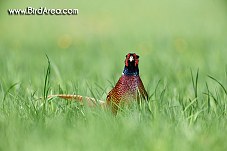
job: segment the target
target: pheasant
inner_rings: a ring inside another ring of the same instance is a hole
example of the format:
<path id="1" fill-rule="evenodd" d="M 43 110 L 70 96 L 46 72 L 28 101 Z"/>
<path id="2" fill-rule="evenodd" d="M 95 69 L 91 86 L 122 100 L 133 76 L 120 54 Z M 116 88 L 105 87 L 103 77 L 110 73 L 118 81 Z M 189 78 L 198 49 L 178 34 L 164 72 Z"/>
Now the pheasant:
<path id="1" fill-rule="evenodd" d="M 113 113 L 116 115 L 120 104 L 124 103 L 128 103 L 131 101 L 138 100 L 140 94 L 144 100 L 148 100 L 148 94 L 144 87 L 143 83 L 139 75 L 139 70 L 138 66 L 139 62 L 139 56 L 135 53 L 127 53 L 125 61 L 125 66 L 122 75 L 119 79 L 115 86 L 108 94 L 106 98 L 106 101 L 100 101 L 102 100 L 97 101 L 93 98 L 87 97 L 83 98 L 82 96 L 78 95 L 68 95 L 62 94 L 52 95 L 48 97 L 50 98 L 55 97 L 59 97 L 59 98 L 76 100 L 80 102 L 84 103 L 84 100 L 89 106 L 93 106 L 97 104 L 97 103 L 104 107 L 110 107 Z"/>

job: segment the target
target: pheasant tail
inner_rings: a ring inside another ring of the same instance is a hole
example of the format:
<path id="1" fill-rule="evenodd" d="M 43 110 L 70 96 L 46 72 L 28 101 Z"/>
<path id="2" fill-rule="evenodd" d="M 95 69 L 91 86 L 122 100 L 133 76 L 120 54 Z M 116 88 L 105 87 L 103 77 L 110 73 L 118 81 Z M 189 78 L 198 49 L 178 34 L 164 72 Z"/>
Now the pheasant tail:
<path id="1" fill-rule="evenodd" d="M 99 105 L 104 106 L 105 104 L 105 102 L 101 100 L 97 100 L 94 98 L 88 97 L 84 97 L 80 95 L 73 95 L 61 94 L 57 94 L 55 95 L 51 95 L 47 97 L 50 98 L 54 98 L 56 97 L 68 100 L 71 100 L 83 103 L 84 105 L 84 103 L 88 105 L 89 106 L 94 106 Z"/>

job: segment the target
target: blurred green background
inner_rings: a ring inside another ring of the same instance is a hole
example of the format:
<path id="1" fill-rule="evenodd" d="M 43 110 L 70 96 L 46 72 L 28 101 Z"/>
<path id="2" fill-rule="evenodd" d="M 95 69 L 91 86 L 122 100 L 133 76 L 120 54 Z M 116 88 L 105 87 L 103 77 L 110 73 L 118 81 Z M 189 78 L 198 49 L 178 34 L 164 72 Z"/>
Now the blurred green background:
<path id="1" fill-rule="evenodd" d="M 170 77 L 174 79 L 178 79 L 187 74 L 189 67 L 194 68 L 199 68 L 205 74 L 213 74 L 217 76 L 224 70 L 225 66 L 227 25 L 226 8 L 226 2 L 221 0 L 216 1 L 210 0 L 189 1 L 185 0 L 163 1 L 154 0 L 130 1 L 118 2 L 112 1 L 106 2 L 101 0 L 85 2 L 86 1 L 39 1 L 25 1 L 19 2 L 15 1 L 1 2 L 0 45 L 1 77 L 5 76 L 11 81 L 31 80 L 35 83 L 40 81 L 40 79 L 43 75 L 43 69 L 46 64 L 45 53 L 49 56 L 56 69 L 56 83 L 61 82 L 62 85 L 69 81 L 84 80 L 90 81 L 95 78 L 103 85 L 108 85 L 107 81 L 115 77 L 116 81 L 122 72 L 125 54 L 129 52 L 137 52 L 141 57 L 140 66 L 142 78 L 147 82 L 155 78 Z M 36 15 L 26 16 L 8 16 L 7 9 L 13 8 L 19 8 L 23 9 L 29 6 L 36 8 L 42 7 L 53 8 L 79 8 L 79 14 L 75 16 L 40 16 Z"/>
<path id="2" fill-rule="evenodd" d="M 140 74 L 149 94 L 153 92 L 159 80 L 163 81 L 160 87 L 167 88 L 164 98 L 167 102 L 175 101 L 182 96 L 186 100 L 193 97 L 193 90 L 191 80 L 190 69 L 194 72 L 199 68 L 199 96 L 202 101 L 205 97 L 204 92 L 206 88 L 205 82 L 208 82 L 210 90 L 220 90 L 216 83 L 206 77 L 210 74 L 222 82 L 226 80 L 227 32 L 227 2 L 223 0 L 169 0 L 111 1 L 98 0 L 94 1 L 70 0 L 64 2 L 59 0 L 13 1 L 0 1 L 0 68 L 1 98 L 4 98 L 7 90 L 12 84 L 19 82 L 12 93 L 16 96 L 28 98 L 32 92 L 36 92 L 37 97 L 42 96 L 47 60 L 45 54 L 49 56 L 51 63 L 51 90 L 57 94 L 59 85 L 67 93 L 77 93 L 90 96 L 89 87 L 94 88 L 96 94 L 99 98 L 104 100 L 108 91 L 121 75 L 124 65 L 125 55 L 129 52 L 134 52 L 140 55 Z M 91 118 L 88 122 L 77 121 L 77 116 L 61 114 L 55 117 L 55 113 L 50 113 L 49 119 L 45 122 L 44 126 L 30 117 L 30 113 L 21 105 L 21 110 L 15 111 L 16 116 L 11 117 L 2 110 L 0 116 L 0 130 L 4 132 L 0 134 L 0 138 L 7 140 L 1 143 L 0 150 L 51 150 L 54 145 L 56 150 L 70 150 L 74 148 L 80 150 L 100 150 L 100 146 L 95 143 L 104 142 L 101 149 L 120 150 L 139 150 L 143 146 L 147 150 L 192 150 L 220 150 L 224 148 L 226 131 L 225 122 L 218 119 L 210 126 L 213 116 L 201 120 L 199 124 L 194 127 L 187 127 L 185 123 L 188 119 L 181 118 L 177 111 L 175 117 L 158 116 L 158 111 L 151 127 L 146 125 L 146 121 L 141 124 L 136 116 L 122 117 L 115 119 L 105 115 Z M 79 8 L 79 14 L 74 16 L 53 16 L 49 15 L 11 16 L 7 13 L 7 9 L 23 9 L 29 6 L 36 8 L 42 7 L 53 8 Z M 18 100 L 10 93 L 8 100 L 15 103 L 8 108 L 16 109 Z M 219 94 L 222 101 L 226 99 L 225 95 Z M 128 144 L 123 144 L 131 138 Z M 69 124 L 68 118 L 73 119 Z M 136 137 L 141 138 L 138 143 Z M 85 144 L 87 139 L 90 145 Z M 220 128 L 224 132 L 219 132 Z"/>

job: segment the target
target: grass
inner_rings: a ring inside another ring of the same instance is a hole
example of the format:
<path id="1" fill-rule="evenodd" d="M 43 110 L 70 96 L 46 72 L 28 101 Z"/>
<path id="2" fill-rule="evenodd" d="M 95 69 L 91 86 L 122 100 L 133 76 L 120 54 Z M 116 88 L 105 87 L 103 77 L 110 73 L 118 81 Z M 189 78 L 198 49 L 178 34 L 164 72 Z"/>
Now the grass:
<path id="1" fill-rule="evenodd" d="M 0 151 L 11 150 L 101 150 L 200 150 L 226 150 L 227 98 L 226 37 L 226 1 L 203 0 L 197 1 L 153 1 L 143 0 L 139 2 L 131 2 L 127 1 L 106 3 L 101 0 L 88 4 L 82 1 L 63 3 L 58 1 L 54 3 L 37 1 L 33 2 L 1 2 L 0 8 L 1 12 L 0 19 L 0 138 Z M 77 94 L 94 97 L 98 99 L 104 100 L 108 92 L 119 78 L 123 69 L 124 57 L 130 50 L 140 54 L 140 75 L 150 96 L 149 103 L 124 107 L 116 117 L 107 111 L 99 108 L 89 108 L 73 102 L 69 102 L 60 99 L 48 100 L 46 96 L 50 94 L 60 93 Z M 6 10 L 10 8 L 23 8 L 29 5 L 35 7 L 45 6 L 49 8 L 79 8 L 79 16 L 8 16 Z"/>

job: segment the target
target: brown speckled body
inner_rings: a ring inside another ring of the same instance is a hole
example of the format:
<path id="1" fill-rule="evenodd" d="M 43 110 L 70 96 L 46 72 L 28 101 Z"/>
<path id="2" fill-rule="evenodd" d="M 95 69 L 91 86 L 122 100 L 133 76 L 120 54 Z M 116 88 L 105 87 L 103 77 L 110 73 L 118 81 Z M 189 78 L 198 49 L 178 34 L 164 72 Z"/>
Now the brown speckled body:
<path id="1" fill-rule="evenodd" d="M 148 99 L 148 95 L 141 80 L 139 75 L 122 75 L 118 81 L 115 86 L 108 94 L 106 99 L 107 103 L 107 105 L 112 107 L 112 112 L 115 113 L 117 112 L 118 108 L 118 106 L 122 103 L 128 103 L 128 102 L 137 100 L 137 96 L 140 92 L 141 96 L 145 99 Z"/>

